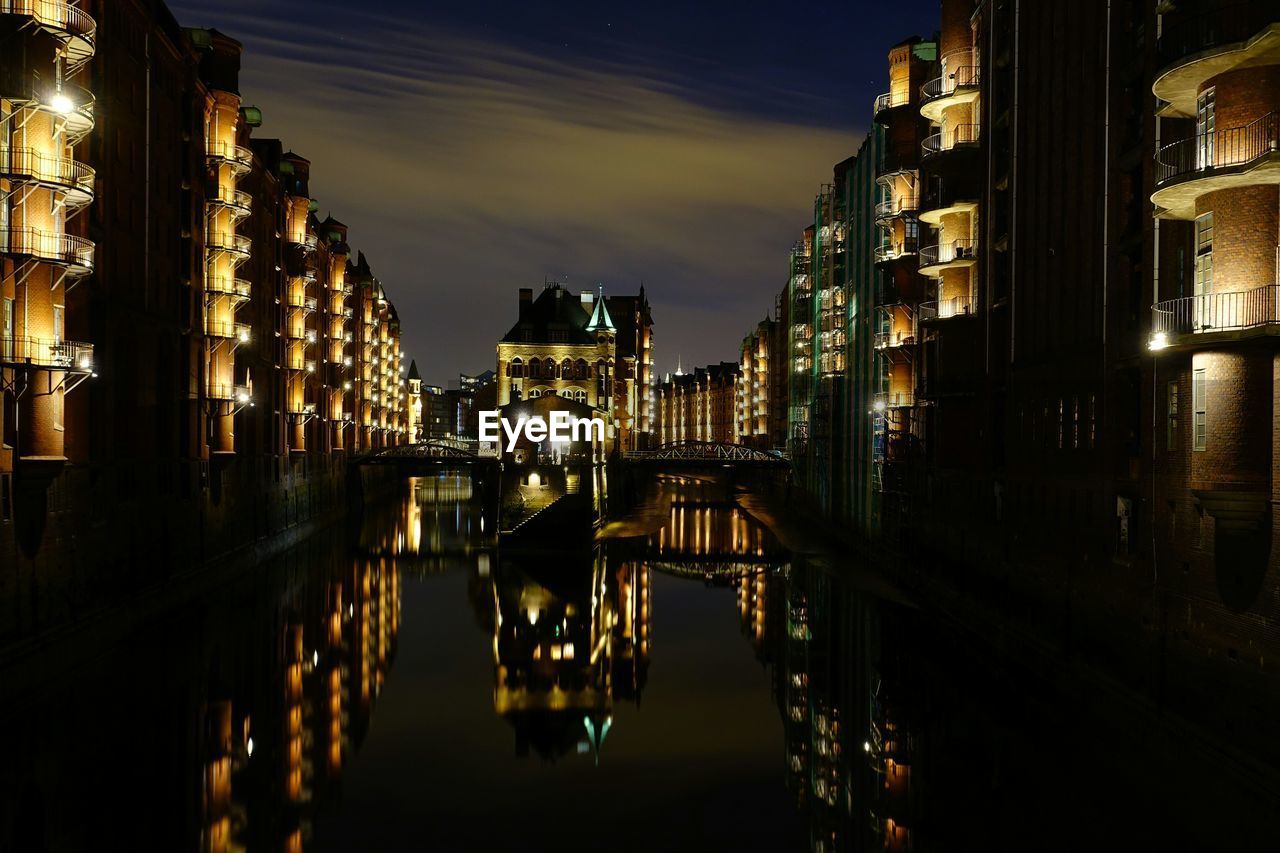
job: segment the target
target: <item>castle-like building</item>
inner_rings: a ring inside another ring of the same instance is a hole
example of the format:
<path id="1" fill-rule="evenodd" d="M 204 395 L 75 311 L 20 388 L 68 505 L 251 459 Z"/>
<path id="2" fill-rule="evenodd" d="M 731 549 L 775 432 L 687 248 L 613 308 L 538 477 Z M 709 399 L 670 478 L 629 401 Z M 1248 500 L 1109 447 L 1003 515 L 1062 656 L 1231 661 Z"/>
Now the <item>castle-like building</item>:
<path id="1" fill-rule="evenodd" d="M 558 283 L 547 283 L 535 300 L 532 288 L 520 289 L 518 320 L 497 344 L 497 406 L 544 397 L 561 397 L 606 413 L 615 439 L 625 449 L 647 444 L 653 415 L 652 364 L 652 315 L 642 286 L 637 296 L 605 297 L 603 287 L 575 295 Z"/>

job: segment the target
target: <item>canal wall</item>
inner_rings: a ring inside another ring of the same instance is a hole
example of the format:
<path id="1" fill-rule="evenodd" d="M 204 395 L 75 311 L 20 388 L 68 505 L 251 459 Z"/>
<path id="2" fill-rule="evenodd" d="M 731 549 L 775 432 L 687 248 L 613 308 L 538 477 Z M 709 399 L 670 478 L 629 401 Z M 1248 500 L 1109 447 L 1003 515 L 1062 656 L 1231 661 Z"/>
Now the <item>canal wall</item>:
<path id="1" fill-rule="evenodd" d="M 125 465 L 108 467 L 68 466 L 45 487 L 16 493 L 6 518 L 0 522 L 0 647 L 31 641 L 103 609 L 127 603 L 141 592 L 227 560 L 264 559 L 347 514 L 352 476 L 362 479 L 357 493 L 372 501 L 393 490 L 399 475 L 393 468 L 351 467 L 343 456 L 295 458 L 248 458 L 149 468 Z"/>

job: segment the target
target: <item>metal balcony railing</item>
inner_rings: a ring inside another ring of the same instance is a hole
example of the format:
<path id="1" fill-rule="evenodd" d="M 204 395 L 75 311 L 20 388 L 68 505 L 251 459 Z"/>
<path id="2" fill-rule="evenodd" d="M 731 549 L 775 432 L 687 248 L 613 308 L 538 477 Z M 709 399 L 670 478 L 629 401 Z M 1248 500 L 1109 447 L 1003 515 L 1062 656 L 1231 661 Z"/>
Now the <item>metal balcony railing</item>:
<path id="1" fill-rule="evenodd" d="M 1208 176 L 1223 170 L 1242 168 L 1262 158 L 1280 152 L 1280 119 L 1275 112 L 1271 112 L 1242 127 L 1219 129 L 1210 134 L 1202 133 L 1163 146 L 1156 156 L 1156 180 L 1158 185 L 1196 176 Z"/>
<path id="2" fill-rule="evenodd" d="M 206 237 L 207 248 L 217 251 L 222 251 L 246 257 L 251 253 L 251 239 L 247 236 L 228 232 L 210 231 Z"/>
<path id="3" fill-rule="evenodd" d="M 229 186 L 219 185 L 214 192 L 207 200 L 211 203 L 222 206 L 242 215 L 250 214 L 252 203 L 252 196 L 247 192 L 235 189 Z"/>
<path id="4" fill-rule="evenodd" d="M 975 245 L 973 239 L 959 239 L 946 243 L 924 247 L 919 250 L 921 267 L 951 263 L 956 261 L 971 260 L 975 258 Z"/>
<path id="5" fill-rule="evenodd" d="M 954 72 L 934 79 L 924 84 L 921 88 L 922 99 L 926 102 L 951 95 L 958 89 L 977 87 L 980 83 L 980 72 L 977 66 L 967 65 L 958 67 Z"/>
<path id="6" fill-rule="evenodd" d="M 0 0 L 0 14 L 8 14 L 29 16 L 42 28 L 60 35 L 65 39 L 72 39 L 84 42 L 82 46 L 68 46 L 73 55 L 68 57 L 74 64 L 93 55 L 96 38 L 96 23 L 90 15 L 65 0 Z"/>
<path id="7" fill-rule="evenodd" d="M 251 285 L 249 280 L 222 276 L 216 276 L 205 279 L 206 291 L 210 294 L 231 296 L 240 299 L 249 299 L 251 294 Z"/>
<path id="8" fill-rule="evenodd" d="M 917 242 L 913 240 L 909 240 L 897 245 L 880 246 L 876 248 L 874 254 L 874 261 L 877 263 L 890 261 L 902 257 L 914 255 L 918 252 Z"/>
<path id="9" fill-rule="evenodd" d="M 897 92 L 891 91 L 879 95 L 874 99 L 873 106 L 873 116 L 878 115 L 885 110 L 909 104 L 910 98 L 908 91 L 901 91 Z"/>
<path id="10" fill-rule="evenodd" d="M 316 250 L 318 245 L 317 235 L 313 233 L 306 233 L 302 235 L 294 235 L 289 238 L 288 242 L 294 245 L 303 247 L 306 251 L 311 252 Z"/>
<path id="11" fill-rule="evenodd" d="M 210 381 L 207 386 L 206 393 L 207 397 L 212 400 L 246 403 L 251 400 L 251 393 L 248 386 Z"/>
<path id="12" fill-rule="evenodd" d="M 875 332 L 873 347 L 878 350 L 909 346 L 915 344 L 915 334 L 910 331 L 900 331 Z"/>
<path id="13" fill-rule="evenodd" d="M 1214 293 L 1162 301 L 1153 305 L 1153 336 L 1164 336 L 1161 342 L 1168 342 L 1168 336 L 1246 330 L 1280 323 L 1280 285 L 1268 285 L 1245 291 Z"/>
<path id="14" fill-rule="evenodd" d="M 250 337 L 250 328 L 248 324 L 231 321 L 222 321 L 210 319 L 206 319 L 205 328 L 206 334 L 212 337 L 234 340 L 241 343 L 249 342 Z"/>
<path id="15" fill-rule="evenodd" d="M 875 214 L 878 219 L 886 219 L 916 211 L 919 206 L 919 197 L 915 195 L 905 195 L 897 198 L 891 199 L 878 203 L 875 208 Z"/>
<path id="16" fill-rule="evenodd" d="M 55 187 L 83 196 L 83 202 L 87 203 L 93 197 L 96 173 L 92 167 L 70 158 L 50 155 L 32 148 L 0 145 L 0 174 L 13 180 L 32 182 Z"/>
<path id="17" fill-rule="evenodd" d="M 929 156 L 952 150 L 958 146 L 977 143 L 979 139 L 980 126 L 976 124 L 959 124 L 948 129 L 931 135 L 925 138 L 921 144 L 923 156 Z"/>
<path id="18" fill-rule="evenodd" d="M 94 366 L 94 344 L 36 337 L 0 337 L 0 363 L 10 366 L 21 365 L 63 370 L 80 373 L 92 373 Z"/>
<path id="19" fill-rule="evenodd" d="M 63 266 L 72 274 L 86 274 L 92 271 L 94 264 L 94 245 L 92 241 L 79 237 L 27 227 L 12 227 L 0 230 L 0 252 L 33 258 L 37 260 Z"/>
<path id="20" fill-rule="evenodd" d="M 922 322 L 933 320 L 948 319 L 954 317 L 971 315 L 973 305 L 968 297 L 956 297 L 950 299 L 920 303 L 917 312 L 918 319 Z"/>
<path id="21" fill-rule="evenodd" d="M 206 146 L 206 156 L 211 160 L 231 165 L 237 171 L 246 171 L 251 167 L 253 155 L 249 148 L 231 143 L 208 140 Z"/>
<path id="22" fill-rule="evenodd" d="M 914 393 L 910 391 L 897 391 L 895 392 L 883 392 L 875 394 L 873 400 L 873 407 L 878 411 L 895 408 L 907 408 L 914 405 Z"/>
<path id="23" fill-rule="evenodd" d="M 1157 50 L 1160 65 L 1167 67 L 1175 64 L 1183 59 L 1215 48 L 1244 42 L 1278 19 L 1274 0 L 1249 0 L 1244 2 L 1217 5 L 1197 14 L 1177 15 L 1165 15 Z"/>

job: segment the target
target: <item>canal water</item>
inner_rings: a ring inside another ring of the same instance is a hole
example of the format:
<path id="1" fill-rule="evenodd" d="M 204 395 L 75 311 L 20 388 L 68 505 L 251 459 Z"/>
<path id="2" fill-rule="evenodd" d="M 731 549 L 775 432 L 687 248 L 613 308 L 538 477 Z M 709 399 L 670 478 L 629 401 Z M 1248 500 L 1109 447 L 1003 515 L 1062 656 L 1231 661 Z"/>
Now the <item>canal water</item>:
<path id="1" fill-rule="evenodd" d="M 1121 710 L 1099 716 L 1095 700 L 1063 700 L 1037 674 L 1009 665 L 902 597 L 872 594 L 877 586 L 833 555 L 794 555 L 729 497 L 693 479 L 669 478 L 654 501 L 593 549 L 500 552 L 492 548 L 492 517 L 472 500 L 467 480 L 445 476 L 407 481 L 402 499 L 368 510 L 358 524 L 321 533 L 284 555 L 188 595 L 160 592 L 131 623 L 93 626 L 75 655 L 50 656 L 9 676 L 3 713 L 9 736 L 0 768 L 0 850 L 499 851 L 587 850 L 794 851 L 982 849 L 1211 849 L 1259 820 L 1255 805 L 1233 779 L 1199 769 L 1198 759 L 1153 745 L 1149 729 Z"/>

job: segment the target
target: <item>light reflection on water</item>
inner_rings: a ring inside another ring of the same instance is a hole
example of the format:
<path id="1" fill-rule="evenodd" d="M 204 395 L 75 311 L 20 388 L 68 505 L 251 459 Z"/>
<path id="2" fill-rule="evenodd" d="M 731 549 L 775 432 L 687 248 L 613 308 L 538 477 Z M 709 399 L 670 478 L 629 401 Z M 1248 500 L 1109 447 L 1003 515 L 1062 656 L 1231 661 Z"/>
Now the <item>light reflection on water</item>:
<path id="1" fill-rule="evenodd" d="M 355 529 L 328 531 L 269 563 L 254 567 L 211 594 L 176 604 L 86 665 L 46 679 L 37 702 L 18 709 L 22 728 L 0 773 L 0 850 L 101 849 L 101 834 L 109 825 L 113 847 L 134 850 L 350 850 L 419 849 L 598 849 L 602 837 L 611 849 L 768 850 L 905 850 L 993 846 L 1034 828 L 1050 802 L 1071 802 L 1074 838 L 1116 840 L 1125 832 L 1105 806 L 1081 800 L 1078 779 L 1091 777 L 1093 759 L 1077 739 L 1006 717 L 1046 714 L 1020 683 L 978 667 L 908 609 L 860 594 L 850 582 L 789 556 L 770 533 L 713 486 L 678 477 L 665 483 L 664 511 L 648 534 L 575 551 L 498 553 L 489 516 L 461 478 L 445 475 L 410 480 L 399 503 L 368 511 Z M 992 805 L 1001 802 L 1001 833 L 970 819 Z M 1026 777 L 1039 784 L 1010 787 L 1008 780 Z"/>

